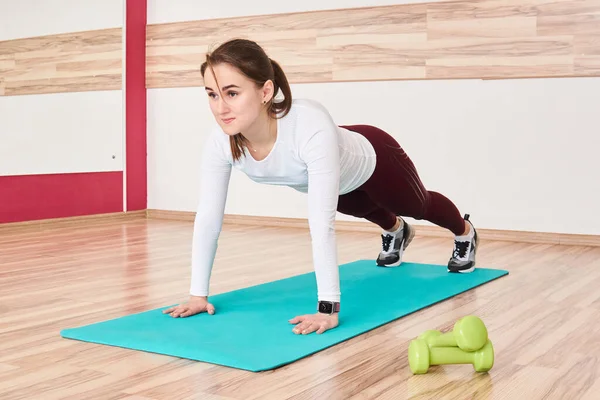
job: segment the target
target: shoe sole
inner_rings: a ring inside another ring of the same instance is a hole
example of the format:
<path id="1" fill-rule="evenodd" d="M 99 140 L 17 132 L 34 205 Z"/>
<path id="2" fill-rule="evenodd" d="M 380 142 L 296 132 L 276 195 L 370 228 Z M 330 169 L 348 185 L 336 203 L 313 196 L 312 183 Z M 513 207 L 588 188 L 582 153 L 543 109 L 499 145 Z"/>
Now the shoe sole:
<path id="1" fill-rule="evenodd" d="M 395 267 L 400 266 L 402 263 L 403 253 L 405 249 L 406 249 L 413 239 L 415 235 L 415 230 L 411 227 L 409 235 L 405 240 L 405 242 L 400 249 L 399 254 L 399 259 L 397 262 L 390 264 L 385 265 L 381 265 L 377 264 L 378 267 L 385 267 L 383 268 Z"/>
<path id="2" fill-rule="evenodd" d="M 378 267 L 388 268 L 400 266 L 402 263 L 403 249 L 401 249 L 399 253 L 399 261 L 396 262 L 391 264 L 385 264 L 383 265 L 377 264 Z"/>
<path id="3" fill-rule="evenodd" d="M 450 273 L 470 273 L 474 271 L 475 269 L 475 264 L 473 264 L 470 268 L 462 270 L 454 270 L 449 268 L 446 270 Z"/>

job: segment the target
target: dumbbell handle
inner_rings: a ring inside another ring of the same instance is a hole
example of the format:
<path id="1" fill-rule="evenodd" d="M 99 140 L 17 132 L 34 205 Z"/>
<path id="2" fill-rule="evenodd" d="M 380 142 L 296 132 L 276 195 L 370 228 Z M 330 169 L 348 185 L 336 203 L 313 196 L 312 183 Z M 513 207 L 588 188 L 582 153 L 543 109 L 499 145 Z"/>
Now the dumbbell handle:
<path id="1" fill-rule="evenodd" d="M 455 336 L 453 332 L 448 332 L 440 335 L 436 337 L 431 338 L 427 341 L 429 341 L 430 345 L 437 347 L 455 347 L 457 346 L 457 342 Z"/>
<path id="2" fill-rule="evenodd" d="M 457 347 L 435 347 L 430 349 L 429 358 L 430 356 L 430 365 L 460 364 L 473 364 L 473 354 L 464 351 Z"/>

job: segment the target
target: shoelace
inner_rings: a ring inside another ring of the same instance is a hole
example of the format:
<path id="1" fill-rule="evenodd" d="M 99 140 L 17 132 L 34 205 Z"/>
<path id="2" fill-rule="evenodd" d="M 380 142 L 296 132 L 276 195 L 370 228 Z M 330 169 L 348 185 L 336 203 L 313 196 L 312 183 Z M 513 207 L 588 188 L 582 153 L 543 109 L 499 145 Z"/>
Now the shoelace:
<path id="1" fill-rule="evenodd" d="M 381 235 L 382 239 L 382 244 L 383 250 L 387 252 L 389 250 L 393 237 L 393 236 L 388 234 L 386 235 Z"/>
<path id="2" fill-rule="evenodd" d="M 454 259 L 455 258 L 464 258 L 465 256 L 470 243 L 469 241 L 455 241 L 455 246 L 453 254 Z"/>

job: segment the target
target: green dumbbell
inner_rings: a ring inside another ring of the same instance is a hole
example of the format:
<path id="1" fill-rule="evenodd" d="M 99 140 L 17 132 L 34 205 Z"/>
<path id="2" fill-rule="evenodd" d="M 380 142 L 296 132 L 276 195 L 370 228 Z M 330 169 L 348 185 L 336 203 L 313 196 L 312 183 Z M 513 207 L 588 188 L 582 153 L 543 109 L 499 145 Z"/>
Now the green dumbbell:
<path id="1" fill-rule="evenodd" d="M 488 332 L 486 327 L 482 320 L 475 316 L 466 316 L 457 321 L 454 326 L 453 331 L 445 333 L 435 330 L 427 330 L 417 338 L 425 340 L 430 347 L 458 347 L 462 350 L 470 352 L 478 350 L 484 346 L 488 340 Z"/>
<path id="2" fill-rule="evenodd" d="M 479 350 L 472 352 L 466 352 L 457 347 L 430 347 L 426 341 L 422 339 L 416 339 L 411 341 L 408 351 L 409 363 L 410 368 L 413 374 L 425 374 L 428 370 L 430 366 L 452 364 L 473 364 L 474 368 L 476 372 L 487 372 L 493 367 L 494 361 L 494 351 L 493 346 L 490 340 Z"/>

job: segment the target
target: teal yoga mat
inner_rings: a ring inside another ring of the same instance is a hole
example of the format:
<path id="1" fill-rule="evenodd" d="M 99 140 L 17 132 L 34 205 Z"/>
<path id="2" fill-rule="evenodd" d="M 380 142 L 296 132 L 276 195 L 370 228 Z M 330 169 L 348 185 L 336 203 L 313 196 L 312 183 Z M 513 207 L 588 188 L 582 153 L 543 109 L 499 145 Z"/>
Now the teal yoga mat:
<path id="1" fill-rule="evenodd" d="M 191 317 L 175 319 L 161 312 L 165 307 L 76 328 L 61 330 L 61 335 L 66 338 L 168 355 L 257 372 L 280 367 L 451 297 L 508 274 L 505 270 L 479 268 L 469 274 L 452 274 L 447 272 L 445 266 L 404 262 L 399 268 L 377 268 L 373 260 L 359 260 L 339 267 L 342 293 L 342 309 L 339 326 L 322 334 L 297 335 L 292 332 L 293 326 L 287 321 L 297 315 L 316 313 L 316 284 L 314 272 L 212 296 L 210 300 L 218 310 L 214 315 L 200 314 Z"/>

